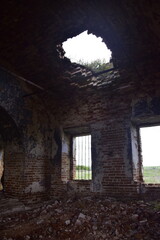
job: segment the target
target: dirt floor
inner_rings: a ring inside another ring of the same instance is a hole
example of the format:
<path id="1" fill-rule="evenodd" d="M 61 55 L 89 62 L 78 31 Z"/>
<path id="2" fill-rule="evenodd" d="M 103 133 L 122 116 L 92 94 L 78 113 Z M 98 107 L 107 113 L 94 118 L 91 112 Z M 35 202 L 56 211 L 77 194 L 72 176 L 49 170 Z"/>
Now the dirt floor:
<path id="1" fill-rule="evenodd" d="M 160 239 L 160 202 L 152 203 L 147 203 L 142 201 L 124 202 L 117 201 L 109 198 L 103 199 L 87 197 L 83 198 L 74 197 L 63 200 L 56 200 L 37 205 L 26 207 L 13 212 L 4 212 L 0 214 L 0 240 L 38 240 L 36 239 L 45 240 L 53 239 L 56 240 L 62 239 L 71 240 L 83 239 L 88 240 L 101 240 L 99 239 L 108 240 L 147 240 Z"/>

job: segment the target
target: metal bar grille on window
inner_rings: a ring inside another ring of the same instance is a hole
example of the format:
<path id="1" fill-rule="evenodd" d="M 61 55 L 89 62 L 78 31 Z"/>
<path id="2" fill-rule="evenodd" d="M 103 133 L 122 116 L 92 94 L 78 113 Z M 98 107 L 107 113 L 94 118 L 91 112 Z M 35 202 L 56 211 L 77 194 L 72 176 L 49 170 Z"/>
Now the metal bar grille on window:
<path id="1" fill-rule="evenodd" d="M 91 135 L 86 135 L 84 136 L 79 136 L 75 137 L 75 150 L 76 166 L 76 170 L 75 179 L 78 180 L 88 180 L 92 179 L 92 169 L 91 152 Z"/>

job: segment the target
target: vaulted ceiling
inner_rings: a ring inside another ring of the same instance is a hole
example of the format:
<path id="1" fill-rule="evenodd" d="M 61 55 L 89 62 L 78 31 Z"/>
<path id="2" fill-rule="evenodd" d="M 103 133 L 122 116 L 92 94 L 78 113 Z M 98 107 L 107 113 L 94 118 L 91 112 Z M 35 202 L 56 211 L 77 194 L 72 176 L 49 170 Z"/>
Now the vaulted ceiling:
<path id="1" fill-rule="evenodd" d="M 83 31 L 86 30 L 102 37 L 107 46 L 112 50 L 114 65 L 120 68 L 125 68 L 133 64 L 138 64 L 151 61 L 159 62 L 160 48 L 160 1 L 150 0 L 125 0 L 121 1 L 113 0 L 94 0 L 90 1 L 74 0 L 61 0 L 57 1 L 47 0 L 22 1 L 12 0 L 2 0 L 0 10 L 0 65 L 10 71 L 46 89 L 53 87 L 60 88 L 65 84 L 67 84 L 66 71 L 74 68 L 70 61 L 63 57 L 63 52 L 61 48 L 61 43 L 70 37 L 76 36 Z"/>

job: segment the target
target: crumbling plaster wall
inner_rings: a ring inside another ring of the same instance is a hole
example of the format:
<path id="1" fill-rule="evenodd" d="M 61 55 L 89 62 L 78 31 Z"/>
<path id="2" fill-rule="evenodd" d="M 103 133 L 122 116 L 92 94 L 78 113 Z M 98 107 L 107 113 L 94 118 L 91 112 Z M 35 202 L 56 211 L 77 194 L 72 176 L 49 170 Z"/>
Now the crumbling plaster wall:
<path id="1" fill-rule="evenodd" d="M 28 84 L 24 83 L 11 74 L 1 69 L 0 72 L 0 85 L 1 90 L 0 97 L 1 107 L 5 113 L 7 117 L 6 118 L 8 122 L 1 124 L 0 129 L 2 132 L 4 144 L 4 164 L 5 168 L 4 175 L 4 190 L 7 194 L 25 197 L 29 197 L 32 195 L 44 197 L 49 191 L 51 183 L 51 176 L 53 172 L 53 160 L 57 150 L 57 145 L 54 139 L 54 134 L 55 118 L 47 112 L 47 108 L 45 105 L 45 101 L 35 96 L 26 97 L 27 94 L 33 91 Z M 7 128 L 9 130 L 2 131 Z M 14 135 L 10 133 L 14 131 Z"/>

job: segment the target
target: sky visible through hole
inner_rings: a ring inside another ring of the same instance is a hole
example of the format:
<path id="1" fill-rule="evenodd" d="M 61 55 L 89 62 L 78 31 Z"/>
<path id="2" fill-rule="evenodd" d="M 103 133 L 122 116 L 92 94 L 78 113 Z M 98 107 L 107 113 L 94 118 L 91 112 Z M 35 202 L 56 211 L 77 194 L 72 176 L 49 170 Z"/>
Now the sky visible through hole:
<path id="1" fill-rule="evenodd" d="M 155 127 L 150 127 L 140 128 L 141 141 L 142 145 L 143 167 L 144 166 L 160 166 L 160 126 L 153 126 Z"/>
<path id="2" fill-rule="evenodd" d="M 76 62 L 77 64 L 80 60 L 86 63 L 86 62 L 89 63 L 94 61 L 95 60 L 100 59 L 104 62 L 108 63 L 111 57 L 111 52 L 107 47 L 103 41 L 102 43 L 102 38 L 100 37 L 96 37 L 95 35 L 91 34 L 87 34 L 87 31 L 85 31 L 77 36 L 69 39 L 63 43 L 63 48 L 66 53 L 65 56 L 71 60 L 71 62 Z"/>

